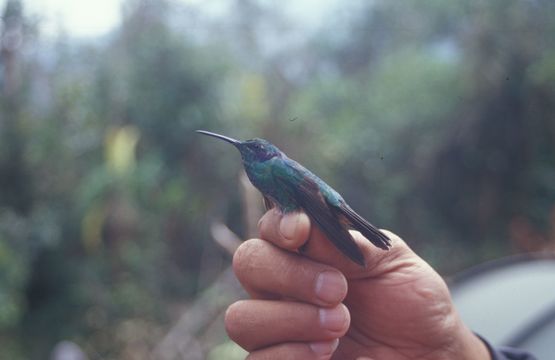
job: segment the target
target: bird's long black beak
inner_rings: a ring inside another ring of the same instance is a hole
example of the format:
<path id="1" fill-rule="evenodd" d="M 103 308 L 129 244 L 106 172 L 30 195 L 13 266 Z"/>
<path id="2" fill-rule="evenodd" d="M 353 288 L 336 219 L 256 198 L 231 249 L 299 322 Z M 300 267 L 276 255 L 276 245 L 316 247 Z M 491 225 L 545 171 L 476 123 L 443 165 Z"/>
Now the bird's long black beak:
<path id="1" fill-rule="evenodd" d="M 210 136 L 221 139 L 234 145 L 235 146 L 237 146 L 242 143 L 241 142 L 235 139 L 222 135 L 211 132 L 206 131 L 202 130 L 196 130 L 196 132 L 202 134 Z"/>

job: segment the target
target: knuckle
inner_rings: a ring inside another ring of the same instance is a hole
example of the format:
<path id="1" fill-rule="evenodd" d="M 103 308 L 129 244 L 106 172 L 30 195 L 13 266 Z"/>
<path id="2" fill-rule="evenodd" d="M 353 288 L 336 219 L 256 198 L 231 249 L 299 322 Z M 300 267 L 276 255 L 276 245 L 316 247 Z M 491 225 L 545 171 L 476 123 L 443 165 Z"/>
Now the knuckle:
<path id="1" fill-rule="evenodd" d="M 231 339 L 244 348 L 248 350 L 252 348 L 249 341 L 248 342 L 249 337 L 247 334 L 248 330 L 244 325 L 248 323 L 242 321 L 242 314 L 245 307 L 245 300 L 241 300 L 234 303 L 230 305 L 226 311 L 224 318 L 225 328 L 228 335 Z"/>
<path id="2" fill-rule="evenodd" d="M 265 225 L 266 213 L 260 218 L 257 224 L 257 226 L 259 233 L 261 233 Z"/>
<path id="3" fill-rule="evenodd" d="M 306 343 L 282 343 L 274 346 L 250 353 L 245 360 L 280 360 L 284 359 L 293 360 L 304 360 L 315 359 L 316 356 Z"/>
<path id="4" fill-rule="evenodd" d="M 237 302 L 232 304 L 227 308 L 227 309 L 224 316 L 224 322 L 226 331 L 230 337 L 230 338 L 234 339 L 237 332 L 237 328 L 239 324 L 241 323 L 236 320 L 238 320 L 237 311 Z"/>
<path id="5" fill-rule="evenodd" d="M 282 215 L 278 209 L 274 207 L 266 212 L 262 217 L 258 223 L 258 229 L 260 234 L 263 238 L 267 237 L 271 237 L 275 231 L 277 226 L 278 225 Z"/>
<path id="6" fill-rule="evenodd" d="M 237 249 L 234 254 L 232 262 L 233 268 L 237 276 L 241 277 L 240 276 L 250 272 L 250 270 L 256 267 L 256 260 L 265 244 L 263 240 L 257 239 L 251 239 L 242 243 Z"/>

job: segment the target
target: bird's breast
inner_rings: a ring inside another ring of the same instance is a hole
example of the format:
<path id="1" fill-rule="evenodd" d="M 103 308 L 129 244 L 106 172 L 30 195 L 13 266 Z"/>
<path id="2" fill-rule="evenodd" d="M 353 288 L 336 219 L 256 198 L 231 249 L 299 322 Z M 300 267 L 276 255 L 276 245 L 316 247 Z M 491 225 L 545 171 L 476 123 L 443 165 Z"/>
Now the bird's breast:
<path id="1" fill-rule="evenodd" d="M 281 210 L 286 212 L 294 210 L 298 208 L 297 201 L 287 188 L 286 189 L 281 181 L 276 181 L 275 176 L 275 167 L 284 166 L 284 164 L 279 162 L 281 160 L 275 158 L 266 161 L 253 164 L 245 164 L 245 169 L 250 180 L 257 189 L 265 196 L 271 199 Z"/>
<path id="2" fill-rule="evenodd" d="M 273 186 L 273 178 L 271 168 L 271 164 L 268 164 L 268 160 L 264 162 L 257 162 L 248 164 L 244 164 L 245 170 L 249 179 L 254 186 L 264 193 Z"/>

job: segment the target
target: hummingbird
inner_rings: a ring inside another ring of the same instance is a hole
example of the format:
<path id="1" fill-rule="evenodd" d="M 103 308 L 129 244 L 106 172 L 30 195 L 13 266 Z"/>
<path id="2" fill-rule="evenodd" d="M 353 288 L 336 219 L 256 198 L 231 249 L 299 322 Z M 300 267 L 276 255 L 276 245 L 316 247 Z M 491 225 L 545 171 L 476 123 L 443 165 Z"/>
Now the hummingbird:
<path id="1" fill-rule="evenodd" d="M 276 206 L 282 213 L 286 213 L 303 210 L 341 253 L 362 267 L 366 266 L 364 256 L 348 230 L 352 228 L 358 231 L 377 247 L 387 251 L 391 245 L 390 239 L 381 231 L 353 210 L 346 202 L 340 194 L 313 173 L 297 162 L 291 159 L 283 152 L 274 145 L 266 140 L 257 138 L 241 141 L 222 135 L 198 129 L 198 133 L 221 139 L 231 144 L 240 152 L 244 168 L 250 181 L 262 194 L 267 209 Z"/>

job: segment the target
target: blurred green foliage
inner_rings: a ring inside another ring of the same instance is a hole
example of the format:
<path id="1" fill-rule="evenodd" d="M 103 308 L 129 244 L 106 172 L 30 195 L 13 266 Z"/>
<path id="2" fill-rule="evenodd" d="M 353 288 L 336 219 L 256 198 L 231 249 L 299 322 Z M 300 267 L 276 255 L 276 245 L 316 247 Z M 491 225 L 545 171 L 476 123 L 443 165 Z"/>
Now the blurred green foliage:
<path id="1" fill-rule="evenodd" d="M 537 251 L 554 245 L 555 223 L 555 3 L 548 1 L 408 1 L 338 2 L 336 11 L 313 32 L 297 32 L 302 41 L 281 41 L 297 31 L 278 1 L 229 0 L 225 16 L 216 20 L 196 14 L 193 8 L 167 1 L 126 0 L 120 26 L 104 38 L 85 41 L 61 34 L 57 38 L 41 37 L 40 24 L 19 1 L 11 0 L 4 4 L 2 23 L 0 126 L 0 342 L 3 356 L 12 359 L 44 359 L 57 341 L 68 339 L 80 344 L 91 359 L 145 359 L 187 304 L 229 264 L 229 259 L 210 239 L 208 228 L 212 219 L 223 219 L 242 236 L 246 237 L 237 182 L 240 165 L 238 155 L 193 133 L 200 128 L 244 138 L 266 137 L 335 186 L 356 210 L 377 224 L 398 233 L 439 270 L 448 274 L 478 262 L 519 251 Z M 210 358 L 240 358 L 243 353 L 223 342 L 211 351 Z"/>

